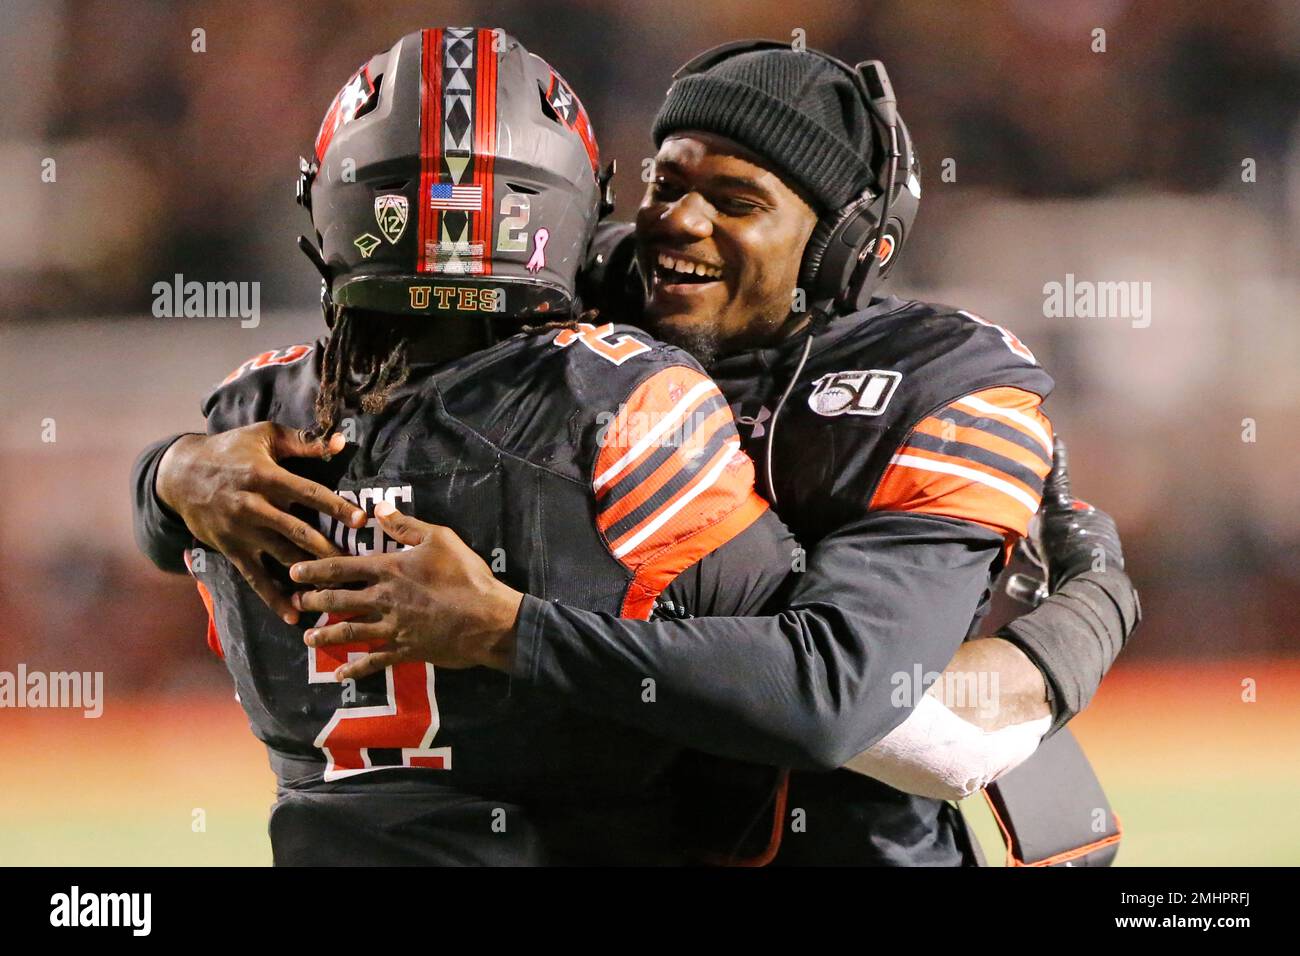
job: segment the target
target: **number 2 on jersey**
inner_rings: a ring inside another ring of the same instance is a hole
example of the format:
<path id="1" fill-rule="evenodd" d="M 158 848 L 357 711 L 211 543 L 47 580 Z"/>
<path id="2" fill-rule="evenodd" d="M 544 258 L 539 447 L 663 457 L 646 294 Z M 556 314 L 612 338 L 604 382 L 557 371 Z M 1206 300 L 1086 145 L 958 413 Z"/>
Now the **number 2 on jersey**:
<path id="1" fill-rule="evenodd" d="M 607 338 L 614 330 L 611 322 L 598 327 L 588 323 L 578 323 L 576 329 L 566 329 L 558 334 L 553 341 L 554 345 L 561 348 L 568 347 L 576 341 L 580 342 L 594 353 L 616 365 L 620 365 L 634 356 L 650 351 L 650 346 L 627 334 L 622 335 L 616 340 L 610 342 Z"/>
<path id="2" fill-rule="evenodd" d="M 440 724 L 434 692 L 434 667 L 426 662 L 403 662 L 386 668 L 387 702 L 382 705 L 358 707 L 341 706 L 335 710 L 314 741 L 314 746 L 322 750 L 326 759 L 325 781 L 331 781 L 370 771 L 394 767 L 451 769 L 451 747 L 430 748 Z M 335 683 L 333 673 L 355 656 L 363 655 L 371 649 L 365 642 L 308 649 L 308 679 L 310 683 Z M 370 752 L 373 748 L 400 751 L 400 762 L 374 763 Z M 345 620 L 349 615 L 323 614 L 315 626 L 322 627 Z"/>

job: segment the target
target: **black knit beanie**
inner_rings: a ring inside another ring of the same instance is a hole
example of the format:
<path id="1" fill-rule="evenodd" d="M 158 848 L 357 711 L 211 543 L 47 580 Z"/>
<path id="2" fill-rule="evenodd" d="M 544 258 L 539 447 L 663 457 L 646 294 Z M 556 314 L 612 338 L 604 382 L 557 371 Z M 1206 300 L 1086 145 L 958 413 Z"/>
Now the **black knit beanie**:
<path id="1" fill-rule="evenodd" d="M 703 73 L 687 75 L 673 84 L 652 126 L 656 148 L 674 132 L 696 130 L 724 136 L 762 156 L 809 193 L 823 207 L 817 210 L 822 215 L 846 204 L 875 181 L 871 167 L 872 135 L 867 109 L 851 78 L 841 69 L 817 54 L 789 49 L 767 49 L 743 53 L 718 62 Z"/>

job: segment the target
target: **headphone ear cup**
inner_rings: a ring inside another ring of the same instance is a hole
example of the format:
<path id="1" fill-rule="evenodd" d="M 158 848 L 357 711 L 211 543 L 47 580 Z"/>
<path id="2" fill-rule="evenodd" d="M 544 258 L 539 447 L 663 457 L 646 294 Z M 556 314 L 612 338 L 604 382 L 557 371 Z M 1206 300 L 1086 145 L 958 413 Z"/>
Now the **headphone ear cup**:
<path id="1" fill-rule="evenodd" d="M 818 223 L 806 246 L 800 274 L 800 284 L 811 303 L 830 301 L 838 297 L 854 269 L 862 251 L 874 235 L 877 199 L 868 194 L 860 197 Z"/>
<path id="2" fill-rule="evenodd" d="M 841 223 L 843 217 L 836 215 L 819 219 L 806 245 L 798 281 L 799 286 L 813 302 L 824 298 L 817 287 L 822 273 L 821 266 L 835 231 Z"/>

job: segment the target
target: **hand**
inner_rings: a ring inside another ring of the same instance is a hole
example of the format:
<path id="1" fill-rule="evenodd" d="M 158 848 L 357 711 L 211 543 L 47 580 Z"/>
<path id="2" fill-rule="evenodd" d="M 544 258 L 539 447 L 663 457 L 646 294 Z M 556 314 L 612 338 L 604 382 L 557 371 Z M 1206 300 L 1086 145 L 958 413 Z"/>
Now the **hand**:
<path id="1" fill-rule="evenodd" d="M 303 641 L 313 647 L 362 643 L 372 650 L 362 659 L 343 666 L 335 673 L 339 680 L 360 678 L 401 662 L 423 660 L 448 669 L 485 666 L 508 671 L 514 651 L 514 627 L 523 595 L 497 580 L 485 562 L 451 530 L 401 514 L 388 502 L 377 504 L 374 513 L 386 535 L 410 548 L 394 552 L 360 557 L 338 557 L 295 564 L 290 570 L 292 580 L 317 586 L 316 590 L 297 591 L 293 601 L 300 610 L 351 615 L 351 619 L 307 630 Z M 362 590 L 346 589 L 343 585 L 360 582 L 366 585 Z"/>
<path id="2" fill-rule="evenodd" d="M 1068 453 L 1064 442 L 1059 437 L 1055 439 L 1053 467 L 1045 483 L 1035 540 L 1022 542 L 1022 551 L 1046 573 L 1046 584 L 1023 574 L 1012 575 L 1006 586 L 1008 593 L 1026 603 L 1036 605 L 1049 593 L 1054 593 L 1066 582 L 1085 572 L 1110 568 L 1123 571 L 1124 565 L 1121 540 L 1115 523 L 1110 515 L 1071 495 L 1068 467 Z"/>
<path id="3" fill-rule="evenodd" d="M 287 512 L 289 506 L 296 503 L 330 515 L 354 528 L 365 524 L 365 513 L 320 484 L 298 477 L 277 463 L 284 458 L 321 458 L 343 450 L 343 435 L 336 434 L 328 441 L 307 441 L 302 432 L 264 421 L 212 436 L 186 435 L 171 444 L 160 463 L 155 484 L 158 498 L 178 515 L 196 538 L 224 554 L 267 605 L 287 623 L 297 624 L 298 611 L 261 562 L 264 553 L 287 567 L 304 558 L 338 555 L 338 549 L 317 530 Z"/>

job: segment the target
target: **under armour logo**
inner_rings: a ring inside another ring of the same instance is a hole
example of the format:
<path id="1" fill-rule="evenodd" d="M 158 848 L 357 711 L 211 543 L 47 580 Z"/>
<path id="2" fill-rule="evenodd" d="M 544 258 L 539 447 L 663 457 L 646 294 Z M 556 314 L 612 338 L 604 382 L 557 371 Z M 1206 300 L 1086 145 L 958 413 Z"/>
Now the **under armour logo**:
<path id="1" fill-rule="evenodd" d="M 771 412 L 767 407 L 761 406 L 755 416 L 746 416 L 740 413 L 740 406 L 733 406 L 733 412 L 736 422 L 751 427 L 751 438 L 756 439 L 762 437 L 766 430 L 763 423 L 771 417 Z"/>

